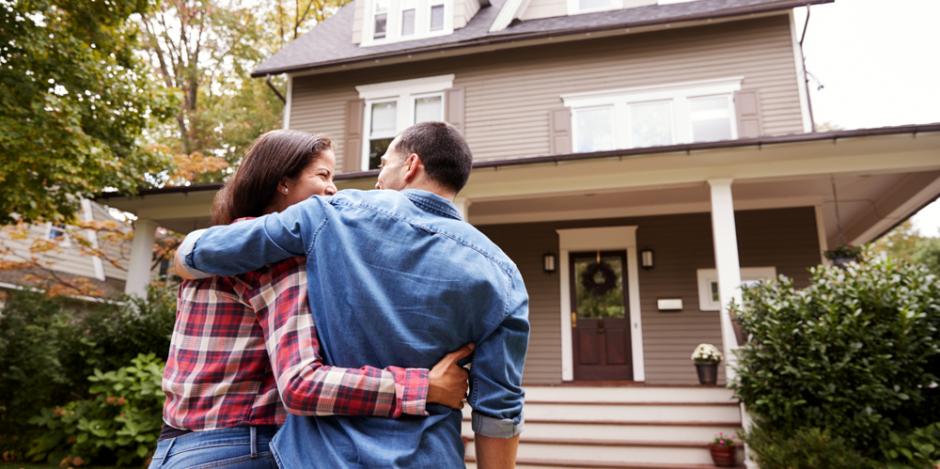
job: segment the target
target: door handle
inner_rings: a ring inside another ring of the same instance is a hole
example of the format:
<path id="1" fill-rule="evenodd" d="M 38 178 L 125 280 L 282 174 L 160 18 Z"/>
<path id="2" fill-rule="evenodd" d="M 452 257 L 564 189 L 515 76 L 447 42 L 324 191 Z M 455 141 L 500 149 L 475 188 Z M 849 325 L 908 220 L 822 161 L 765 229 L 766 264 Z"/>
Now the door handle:
<path id="1" fill-rule="evenodd" d="M 577 313 L 573 311 L 572 313 L 571 311 L 571 326 L 572 328 L 576 328 L 577 326 Z"/>
<path id="2" fill-rule="evenodd" d="M 598 335 L 601 335 L 605 333 L 605 330 L 603 321 L 599 321 L 597 330 L 596 331 Z"/>

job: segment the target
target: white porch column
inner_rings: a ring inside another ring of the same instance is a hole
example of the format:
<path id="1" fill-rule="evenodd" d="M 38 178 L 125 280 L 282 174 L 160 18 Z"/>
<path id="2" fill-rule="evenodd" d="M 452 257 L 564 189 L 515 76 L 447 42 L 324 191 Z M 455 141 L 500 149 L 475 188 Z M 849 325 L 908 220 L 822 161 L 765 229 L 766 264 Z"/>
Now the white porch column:
<path id="1" fill-rule="evenodd" d="M 461 215 L 464 220 L 469 223 L 469 208 L 472 202 L 471 200 L 466 198 L 459 197 L 454 200 L 454 203 Z"/>
<path id="2" fill-rule="evenodd" d="M 735 377 L 734 367 L 736 360 L 733 352 L 737 345 L 729 310 L 729 306 L 733 300 L 737 305 L 741 305 L 741 277 L 731 184 L 732 179 L 709 180 L 711 196 L 711 212 L 715 261 L 718 279 L 720 301 L 721 303 L 720 320 L 723 351 L 726 367 L 726 379 L 730 381 Z"/>
<path id="3" fill-rule="evenodd" d="M 147 294 L 147 287 L 150 280 L 153 251 L 155 240 L 155 232 L 158 225 L 153 221 L 145 219 L 139 219 L 134 222 L 134 234 L 131 247 L 131 251 L 125 287 L 126 294 L 144 298 Z"/>

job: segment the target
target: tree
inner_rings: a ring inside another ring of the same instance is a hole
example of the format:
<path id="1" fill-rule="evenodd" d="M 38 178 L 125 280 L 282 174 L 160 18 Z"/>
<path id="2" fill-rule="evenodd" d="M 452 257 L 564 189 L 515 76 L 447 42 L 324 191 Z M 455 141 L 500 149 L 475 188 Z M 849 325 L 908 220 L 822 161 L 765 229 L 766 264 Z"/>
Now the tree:
<path id="1" fill-rule="evenodd" d="M 170 103 L 160 89 L 154 86 L 136 53 L 137 27 L 133 17 L 146 12 L 149 5 L 146 0 L 88 2 L 81 0 L 24 0 L 0 3 L 0 80 L 4 91 L 0 96 L 0 223 L 46 219 L 67 222 L 75 212 L 79 197 L 89 197 L 107 188 L 130 192 L 148 184 L 146 174 L 166 169 L 168 160 L 141 143 L 149 122 L 163 118 Z"/>
<path id="2" fill-rule="evenodd" d="M 179 96 L 175 122 L 171 128 L 164 128 L 158 140 L 173 158 L 176 168 L 162 182 L 171 185 L 219 181 L 231 171 L 254 140 L 263 132 L 281 127 L 283 103 L 269 87 L 284 89 L 284 78 L 262 80 L 249 78 L 250 71 L 261 61 L 333 13 L 348 0 L 304 0 L 264 2 L 245 2 L 234 0 L 167 0 L 152 12 L 143 16 L 142 23 L 146 38 L 145 49 L 152 65 L 165 86 Z"/>
<path id="3" fill-rule="evenodd" d="M 915 230 L 911 221 L 907 220 L 881 238 L 872 243 L 873 253 L 886 255 L 899 261 L 924 265 L 932 272 L 940 276 L 940 238 L 923 236 Z"/>

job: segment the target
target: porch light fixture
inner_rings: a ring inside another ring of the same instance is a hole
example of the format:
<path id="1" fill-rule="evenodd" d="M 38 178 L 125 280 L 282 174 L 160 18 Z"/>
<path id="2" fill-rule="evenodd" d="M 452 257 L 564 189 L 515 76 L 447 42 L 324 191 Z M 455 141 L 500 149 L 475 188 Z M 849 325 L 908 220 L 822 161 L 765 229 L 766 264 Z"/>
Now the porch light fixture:
<path id="1" fill-rule="evenodd" d="M 556 259 L 555 254 L 551 253 L 547 253 L 543 255 L 543 272 L 550 273 L 555 272 L 556 268 Z"/>
<path id="2" fill-rule="evenodd" d="M 650 270 L 654 268 L 654 251 L 651 249 L 645 249 L 641 251 L 641 267 L 646 270 Z"/>

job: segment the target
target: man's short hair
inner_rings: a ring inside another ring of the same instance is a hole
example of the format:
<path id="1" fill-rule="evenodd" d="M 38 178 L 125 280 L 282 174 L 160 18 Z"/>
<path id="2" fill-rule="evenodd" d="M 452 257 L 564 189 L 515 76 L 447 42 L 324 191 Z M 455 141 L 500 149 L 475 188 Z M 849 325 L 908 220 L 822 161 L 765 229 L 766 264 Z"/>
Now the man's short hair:
<path id="1" fill-rule="evenodd" d="M 396 150 L 403 155 L 414 153 L 419 156 L 430 179 L 455 192 L 459 192 L 465 185 L 469 177 L 472 164 L 472 154 L 464 138 L 456 128 L 444 122 L 423 122 L 412 126 L 404 130 L 400 136 Z"/>

